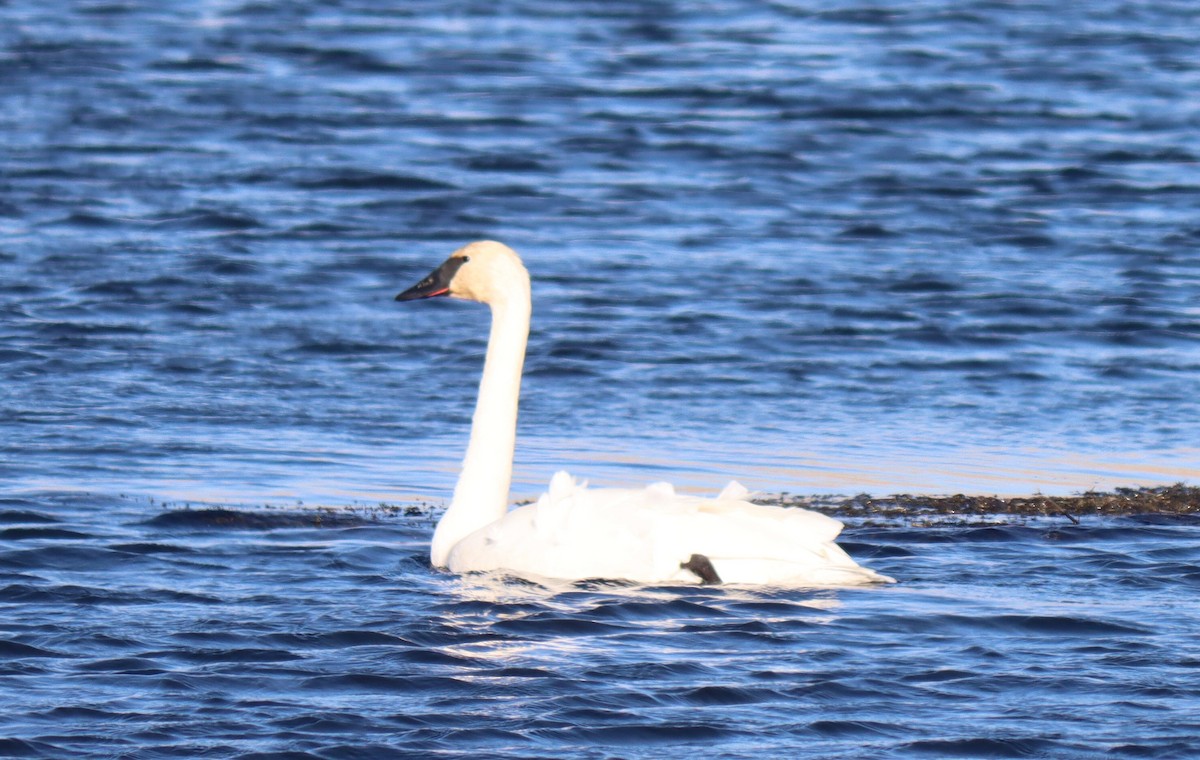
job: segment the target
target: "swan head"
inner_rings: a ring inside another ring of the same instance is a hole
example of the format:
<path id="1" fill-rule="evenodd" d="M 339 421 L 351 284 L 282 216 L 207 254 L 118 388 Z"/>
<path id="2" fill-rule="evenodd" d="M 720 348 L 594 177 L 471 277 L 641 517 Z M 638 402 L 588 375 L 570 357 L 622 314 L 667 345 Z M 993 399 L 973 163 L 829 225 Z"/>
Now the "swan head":
<path id="1" fill-rule="evenodd" d="M 477 241 L 458 249 L 434 271 L 415 285 L 397 295 L 395 301 L 405 301 L 444 296 L 469 300 L 492 305 L 503 302 L 521 294 L 528 300 L 529 280 L 528 273 L 515 251 L 501 243 L 493 241 Z"/>

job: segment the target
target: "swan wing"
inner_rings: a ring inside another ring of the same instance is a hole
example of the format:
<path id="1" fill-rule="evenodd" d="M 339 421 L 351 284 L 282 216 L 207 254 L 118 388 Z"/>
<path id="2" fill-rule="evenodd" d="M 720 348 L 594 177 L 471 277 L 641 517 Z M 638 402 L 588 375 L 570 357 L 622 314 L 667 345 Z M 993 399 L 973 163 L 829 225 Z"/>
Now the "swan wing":
<path id="1" fill-rule="evenodd" d="M 736 480 L 731 480 L 719 494 L 716 498 L 719 500 L 747 500 L 751 497 L 752 493 Z"/>
<path id="2" fill-rule="evenodd" d="M 668 483 L 654 484 L 643 489 L 591 489 L 561 471 L 552 478 L 549 489 L 536 503 L 515 509 L 498 521 L 474 533 L 454 547 L 448 564 L 455 572 L 503 570 L 522 575 L 575 579 L 618 578 L 641 582 L 699 582 L 698 575 L 682 566 L 696 553 L 708 559 L 723 582 L 798 585 L 841 585 L 889 580 L 857 565 L 834 541 L 842 528 L 840 521 L 812 511 L 754 504 L 741 497 L 749 493 L 740 485 L 730 484 L 716 500 L 676 494 Z"/>

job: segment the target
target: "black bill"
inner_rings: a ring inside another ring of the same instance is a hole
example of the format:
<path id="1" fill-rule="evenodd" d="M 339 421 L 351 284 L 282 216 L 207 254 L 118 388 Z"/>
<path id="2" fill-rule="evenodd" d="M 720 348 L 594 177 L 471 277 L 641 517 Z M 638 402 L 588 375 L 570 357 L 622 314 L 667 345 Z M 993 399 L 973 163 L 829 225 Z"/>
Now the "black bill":
<path id="1" fill-rule="evenodd" d="M 462 257 L 453 257 L 448 259 L 428 276 L 410 288 L 402 292 L 395 297 L 395 301 L 407 301 L 448 295 L 450 284 L 458 270 L 468 260 Z"/>

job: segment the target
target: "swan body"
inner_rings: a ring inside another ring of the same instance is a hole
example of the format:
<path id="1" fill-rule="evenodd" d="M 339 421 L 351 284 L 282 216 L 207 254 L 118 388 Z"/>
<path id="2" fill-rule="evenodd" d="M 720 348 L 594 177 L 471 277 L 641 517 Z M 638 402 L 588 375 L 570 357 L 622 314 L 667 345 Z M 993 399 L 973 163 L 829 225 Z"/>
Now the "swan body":
<path id="1" fill-rule="evenodd" d="M 840 586 L 893 580 L 858 565 L 834 542 L 843 525 L 838 520 L 807 510 L 753 504 L 743 486 L 732 481 L 715 499 L 681 495 L 665 482 L 639 489 L 592 489 L 562 471 L 553 476 L 548 491 L 532 504 L 508 511 L 520 383 L 531 315 L 530 278 L 515 251 L 495 241 L 479 241 L 459 249 L 427 278 L 395 297 L 401 301 L 446 296 L 482 302 L 492 309 L 492 326 L 468 448 L 450 506 L 437 525 L 431 545 L 431 564 L 456 572 L 501 571 L 521 576 L 572 580 L 602 578 L 647 583 L 734 583 L 804 586 Z"/>

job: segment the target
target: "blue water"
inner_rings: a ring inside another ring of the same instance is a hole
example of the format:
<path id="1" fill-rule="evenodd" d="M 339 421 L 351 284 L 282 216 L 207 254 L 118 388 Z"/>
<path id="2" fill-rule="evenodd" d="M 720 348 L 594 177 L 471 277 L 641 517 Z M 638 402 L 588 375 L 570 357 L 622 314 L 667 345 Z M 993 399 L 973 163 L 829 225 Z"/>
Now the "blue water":
<path id="1" fill-rule="evenodd" d="M 1200 8 L 1189 2 L 841 2 L 201 3 L 98 2 L 0 5 L 0 628 L 0 752 L 38 756 L 186 757 L 561 756 L 1186 756 L 1200 752 L 1196 592 L 1200 528 L 1187 518 L 1089 518 L 976 528 L 849 528 L 845 546 L 865 564 L 902 580 L 898 587 L 837 592 L 647 589 L 604 584 L 551 588 L 443 576 L 427 567 L 428 516 L 364 512 L 371 504 L 445 503 L 461 457 L 486 333 L 486 310 L 459 303 L 394 304 L 391 299 L 466 241 L 489 236 L 517 247 L 534 276 L 535 317 L 522 405 L 513 496 L 530 497 L 562 466 L 603 486 L 671 479 L 684 491 L 718 490 L 730 477 L 768 493 L 1052 493 L 1197 480 L 1200 472 L 1200 150 Z M 175 510 L 207 503 L 234 507 L 233 516 Z"/>

